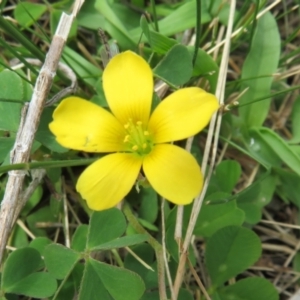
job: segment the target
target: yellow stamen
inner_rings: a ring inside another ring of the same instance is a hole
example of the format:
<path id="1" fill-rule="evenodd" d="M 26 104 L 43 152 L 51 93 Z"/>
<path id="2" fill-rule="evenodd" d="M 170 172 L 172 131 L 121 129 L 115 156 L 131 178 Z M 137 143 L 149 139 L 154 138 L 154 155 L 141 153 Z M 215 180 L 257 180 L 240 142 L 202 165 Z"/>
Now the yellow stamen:
<path id="1" fill-rule="evenodd" d="M 125 143 L 129 141 L 130 137 L 129 135 L 126 135 L 123 142 Z"/>
<path id="2" fill-rule="evenodd" d="M 135 152 L 137 154 L 142 156 L 151 152 L 153 145 L 152 139 L 150 133 L 146 130 L 146 126 L 144 126 L 142 121 L 134 121 L 134 123 L 132 119 L 129 119 L 127 123 L 124 126 L 126 134 L 125 135 L 123 140 L 126 145 L 125 144 L 125 149 L 131 152 Z"/>

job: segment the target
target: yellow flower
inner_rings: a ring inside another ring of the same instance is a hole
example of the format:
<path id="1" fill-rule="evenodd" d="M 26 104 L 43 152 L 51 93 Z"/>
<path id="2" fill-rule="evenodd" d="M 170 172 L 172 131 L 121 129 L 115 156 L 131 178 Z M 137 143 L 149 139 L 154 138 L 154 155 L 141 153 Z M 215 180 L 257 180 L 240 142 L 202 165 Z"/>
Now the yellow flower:
<path id="1" fill-rule="evenodd" d="M 150 67 L 143 58 L 130 51 L 126 51 L 114 57 L 109 63 L 103 73 L 103 86 L 105 95 L 112 113 L 95 104 L 77 97 L 70 97 L 63 100 L 53 112 L 53 121 L 49 126 L 57 141 L 65 147 L 86 152 L 117 152 L 106 155 L 90 165 L 80 176 L 76 188 L 92 210 L 101 210 L 113 207 L 125 197 L 135 183 L 141 168 L 149 182 L 158 193 L 173 203 L 182 205 L 190 203 L 198 194 L 201 190 L 203 182 L 201 171 L 194 157 L 182 148 L 168 143 L 192 136 L 204 128 L 208 123 L 213 113 L 219 107 L 215 96 L 195 87 L 181 89 L 171 94 L 159 104 L 150 116 L 153 91 L 153 75 Z"/>

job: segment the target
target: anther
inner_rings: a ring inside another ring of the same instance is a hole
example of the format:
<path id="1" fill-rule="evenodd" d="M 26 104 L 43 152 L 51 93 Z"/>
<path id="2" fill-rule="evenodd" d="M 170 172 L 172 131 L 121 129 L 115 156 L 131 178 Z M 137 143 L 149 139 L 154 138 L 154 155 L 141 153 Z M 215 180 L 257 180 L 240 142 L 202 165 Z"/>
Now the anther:
<path id="1" fill-rule="evenodd" d="M 141 127 L 142 123 L 141 121 L 137 121 L 136 123 L 139 127 L 140 125 Z"/>
<path id="2" fill-rule="evenodd" d="M 132 148 L 133 151 L 137 151 L 138 150 L 138 146 L 136 145 L 135 144 Z"/>
<path id="3" fill-rule="evenodd" d="M 145 131 L 143 132 L 144 136 L 149 136 L 149 132 L 147 131 Z"/>
<path id="4" fill-rule="evenodd" d="M 129 135 L 126 135 L 123 142 L 125 143 L 129 141 L 130 137 Z"/>

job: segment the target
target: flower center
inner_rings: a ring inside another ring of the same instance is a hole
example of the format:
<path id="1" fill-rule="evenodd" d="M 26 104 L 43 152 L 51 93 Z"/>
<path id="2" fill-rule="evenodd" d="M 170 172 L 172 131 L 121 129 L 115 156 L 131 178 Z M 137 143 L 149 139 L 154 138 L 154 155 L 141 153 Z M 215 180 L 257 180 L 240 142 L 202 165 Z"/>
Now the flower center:
<path id="1" fill-rule="evenodd" d="M 150 153 L 153 147 L 153 142 L 151 137 L 149 133 L 141 121 L 133 122 L 133 120 L 129 118 L 129 122 L 124 125 L 125 130 L 126 134 L 123 141 L 124 142 L 126 151 L 132 152 L 142 156 L 147 154 Z"/>

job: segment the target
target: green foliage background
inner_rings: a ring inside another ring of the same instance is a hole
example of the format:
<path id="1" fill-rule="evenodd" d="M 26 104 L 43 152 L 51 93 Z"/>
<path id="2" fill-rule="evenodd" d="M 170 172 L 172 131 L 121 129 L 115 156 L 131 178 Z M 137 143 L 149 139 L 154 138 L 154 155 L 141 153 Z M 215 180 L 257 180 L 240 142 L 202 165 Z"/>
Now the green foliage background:
<path id="1" fill-rule="evenodd" d="M 270 3 L 266 1 L 248 1 L 238 1 L 234 22 L 236 34 L 232 37 L 221 132 L 218 149 L 218 163 L 211 177 L 208 188 L 194 231 L 195 238 L 189 252 L 185 279 L 178 296 L 180 300 L 199 299 L 203 291 L 200 280 L 208 293 L 200 299 L 227 300 L 288 299 L 297 289 L 294 278 L 299 274 L 299 258 L 297 236 L 292 230 L 287 230 L 282 223 L 298 225 L 300 201 L 300 130 L 299 77 L 296 68 L 299 64 L 299 47 L 294 46 L 299 40 L 299 27 L 294 21 L 299 11 L 298 1 L 285 1 L 261 15 Z M 54 34 L 62 11 L 69 11 L 74 1 L 57 1 L 52 3 L 21 1 L 14 6 L 8 1 L 1 1 L 0 44 L 0 196 L 4 194 L 8 170 L 46 168 L 47 176 L 43 184 L 38 187 L 22 211 L 18 223 L 13 230 L 6 257 L 1 273 L 0 299 L 30 299 L 73 299 L 76 294 L 78 299 L 159 300 L 159 260 L 162 256 L 162 211 L 165 225 L 166 256 L 171 280 L 175 280 L 179 258 L 179 248 L 174 238 L 177 208 L 168 203 L 161 208 L 161 200 L 152 188 L 141 185 L 139 194 L 134 187 L 128 196 L 124 211 L 113 209 L 101 212 L 91 212 L 75 190 L 76 181 L 84 165 L 91 163 L 98 157 L 68 150 L 58 144 L 48 127 L 55 106 L 45 108 L 38 129 L 29 165 L 12 166 L 9 161 L 9 153 L 14 143 L 19 123 L 22 104 L 30 100 L 38 69 L 26 62 L 25 58 L 37 58 L 43 61 L 50 41 Z M 95 0 L 86 1 L 74 23 L 63 54 L 63 62 L 72 68 L 79 80 L 78 95 L 107 108 L 101 83 L 102 69 L 100 53 L 103 46 L 97 32 L 100 27 L 106 32 L 110 43 L 116 42 L 121 51 L 130 50 L 140 53 L 151 65 L 156 80 L 162 80 L 173 90 L 185 86 L 200 86 L 213 93 L 217 87 L 222 48 L 214 52 L 214 47 L 219 45 L 219 35 L 228 24 L 229 3 L 219 0 L 202 0 L 198 15 L 195 0 L 175 1 L 122 1 Z M 201 164 L 206 135 L 205 131 L 194 139 L 191 152 Z M 49 99 L 69 83 L 58 71 Z M 13 70 L 8 62 L 18 58 L 32 74 L 28 77 L 25 69 Z M 183 219 L 183 234 L 187 231 L 192 209 L 190 205 L 185 207 Z M 197 23 L 201 24 L 196 31 L 200 49 L 187 45 Z M 291 252 L 280 252 L 280 246 L 288 247 Z M 166 290 L 171 300 L 170 286 L 167 280 Z M 160 101 L 155 94 L 154 102 Z M 29 175 L 26 184 L 30 183 Z"/>

